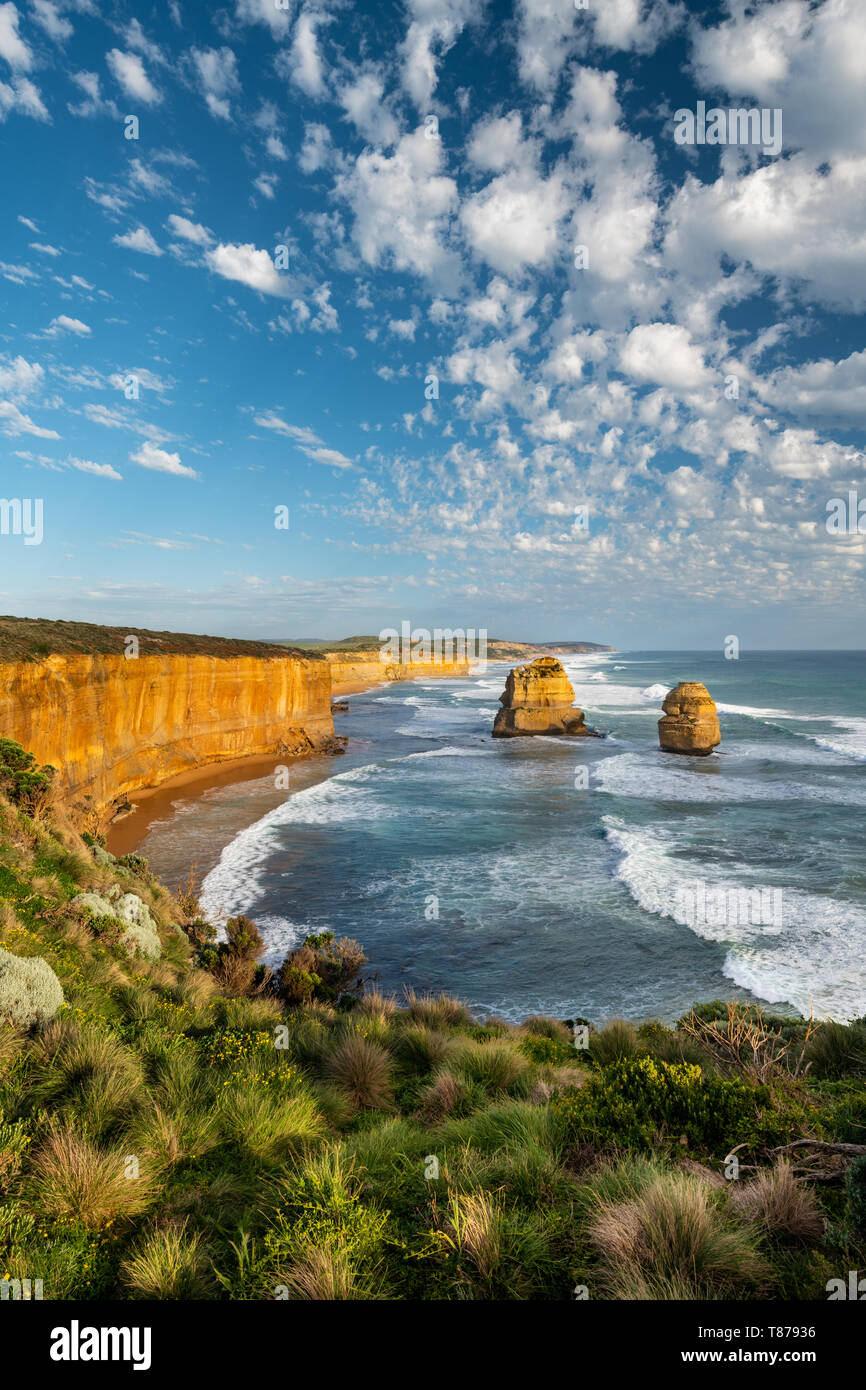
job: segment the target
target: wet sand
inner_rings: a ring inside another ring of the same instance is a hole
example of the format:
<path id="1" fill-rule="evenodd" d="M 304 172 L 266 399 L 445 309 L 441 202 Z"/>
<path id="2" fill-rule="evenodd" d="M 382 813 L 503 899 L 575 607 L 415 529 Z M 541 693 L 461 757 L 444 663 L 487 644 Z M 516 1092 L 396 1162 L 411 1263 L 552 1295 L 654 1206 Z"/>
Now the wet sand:
<path id="1" fill-rule="evenodd" d="M 217 764 L 209 764 L 179 775 L 153 788 L 130 793 L 128 798 L 134 809 L 110 825 L 106 834 L 106 846 L 109 852 L 119 857 L 134 850 L 141 843 L 151 823 L 171 816 L 173 803 L 182 795 L 185 800 L 192 799 L 215 787 L 225 786 L 265 776 L 278 765 L 288 765 L 301 759 L 278 758 L 273 754 L 262 756 L 250 756 Z"/>
<path id="2" fill-rule="evenodd" d="M 301 763 L 321 754 L 312 753 L 293 758 L 257 755 L 202 766 L 178 775 L 156 787 L 129 793 L 128 800 L 134 809 L 111 824 L 106 833 L 106 848 L 113 854 L 119 857 L 135 850 L 145 837 L 152 823 L 172 818 L 173 803 L 182 798 L 186 803 L 214 788 L 228 786 L 265 776 L 277 766 Z M 392 683 L 384 678 L 378 681 L 370 680 L 340 683 L 332 689 L 332 704 L 349 697 Z M 339 714 L 336 715 L 335 732 L 339 733 Z"/>

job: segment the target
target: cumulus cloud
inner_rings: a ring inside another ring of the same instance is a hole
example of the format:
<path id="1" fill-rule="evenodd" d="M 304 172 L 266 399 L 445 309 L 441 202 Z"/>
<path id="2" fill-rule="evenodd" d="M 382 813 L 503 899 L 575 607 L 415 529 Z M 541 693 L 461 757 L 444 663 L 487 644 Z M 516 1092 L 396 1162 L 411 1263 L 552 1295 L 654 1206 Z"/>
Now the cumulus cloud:
<path id="1" fill-rule="evenodd" d="M 116 480 L 122 480 L 122 475 L 111 465 L 98 463 L 70 456 L 68 461 L 71 466 L 79 471 L 100 477 Z"/>
<path id="2" fill-rule="evenodd" d="M 156 257 L 163 255 L 163 251 L 147 228 L 141 226 L 122 235 L 115 235 L 111 240 L 118 246 Z"/>
<path id="3" fill-rule="evenodd" d="M 73 318 L 66 315 L 60 315 L 52 319 L 46 334 L 54 337 L 59 333 L 69 333 L 82 337 L 89 336 L 92 331 L 91 327 L 77 318 Z"/>
<path id="4" fill-rule="evenodd" d="M 138 55 L 112 48 L 106 55 L 106 61 L 114 77 L 126 95 L 147 105 L 155 105 L 162 100 L 161 94 L 148 77 L 143 61 Z"/>
<path id="5" fill-rule="evenodd" d="M 130 454 L 130 460 L 149 470 L 170 474 L 176 476 L 196 479 L 200 476 L 195 470 L 182 464 L 178 453 L 170 453 L 150 442 L 144 442 L 136 452 Z"/>
<path id="6" fill-rule="evenodd" d="M 19 33 L 20 16 L 15 3 L 0 4 L 0 56 L 15 70 L 29 71 L 33 64 L 33 56 L 30 49 Z"/>
<path id="7" fill-rule="evenodd" d="M 208 228 L 177 214 L 170 214 L 165 225 L 173 236 L 195 245 L 206 246 L 213 242 L 213 235 Z"/>
<path id="8" fill-rule="evenodd" d="M 458 259 L 447 243 L 449 223 L 459 201 L 455 181 L 440 172 L 442 157 L 439 141 L 426 139 L 423 128 L 402 137 L 391 156 L 374 150 L 364 150 L 348 173 L 340 174 L 336 181 L 337 194 L 348 203 L 354 215 L 353 234 L 363 259 L 372 265 L 390 264 L 398 270 L 409 270 L 438 281 L 443 288 L 456 284 L 459 277 Z"/>
<path id="9" fill-rule="evenodd" d="M 667 323 L 654 323 L 638 326 L 630 332 L 623 345 L 620 355 L 621 366 L 626 373 L 638 382 L 655 384 L 686 392 L 699 390 L 708 384 L 710 376 L 698 346 L 693 343 L 687 330 L 680 325 Z"/>
<path id="10" fill-rule="evenodd" d="M 276 270 L 272 257 L 266 250 L 256 248 L 253 244 L 220 244 L 206 251 L 206 262 L 213 271 L 224 278 L 242 283 L 259 292 L 279 298 L 286 298 L 290 292 L 288 280 Z"/>
<path id="11" fill-rule="evenodd" d="M 225 120 L 231 120 L 231 107 L 230 98 L 240 93 L 240 81 L 238 77 L 236 55 L 227 46 L 217 50 L 192 48 L 190 54 L 199 88 L 212 115 Z"/>

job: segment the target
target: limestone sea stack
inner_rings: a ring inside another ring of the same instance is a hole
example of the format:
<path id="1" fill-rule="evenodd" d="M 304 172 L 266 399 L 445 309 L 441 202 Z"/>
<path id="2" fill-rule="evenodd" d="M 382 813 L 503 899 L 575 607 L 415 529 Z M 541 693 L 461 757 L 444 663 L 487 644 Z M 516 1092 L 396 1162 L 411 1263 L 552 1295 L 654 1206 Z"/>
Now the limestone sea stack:
<path id="1" fill-rule="evenodd" d="M 513 737 L 539 735 L 585 736 L 594 732 L 585 726 L 584 711 L 574 706 L 574 691 L 560 662 L 555 657 L 540 657 L 509 672 L 504 693 L 500 698 L 502 708 L 497 712 L 492 737 Z"/>
<path id="2" fill-rule="evenodd" d="M 665 715 L 658 723 L 660 747 L 663 751 L 702 756 L 709 755 L 721 741 L 721 733 L 716 706 L 704 684 L 697 682 L 679 682 L 666 696 L 662 704 Z"/>

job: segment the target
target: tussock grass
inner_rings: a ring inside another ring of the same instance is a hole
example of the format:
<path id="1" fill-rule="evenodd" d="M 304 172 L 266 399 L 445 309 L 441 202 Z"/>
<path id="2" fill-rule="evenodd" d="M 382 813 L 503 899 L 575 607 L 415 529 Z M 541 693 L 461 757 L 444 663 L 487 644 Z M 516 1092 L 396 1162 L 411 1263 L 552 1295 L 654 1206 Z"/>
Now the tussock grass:
<path id="1" fill-rule="evenodd" d="M 30 1176 L 34 1200 L 39 1210 L 47 1215 L 77 1221 L 88 1227 L 97 1227 L 108 1221 L 135 1217 L 146 1208 L 152 1195 L 152 1180 L 146 1166 L 138 1159 L 138 1177 L 128 1176 L 130 1154 L 124 1146 L 99 1147 L 77 1134 L 70 1127 L 59 1126 L 50 1133 L 32 1161 Z"/>
<path id="2" fill-rule="evenodd" d="M 153 1231 L 136 1245 L 121 1265 L 120 1277 L 133 1299 L 178 1300 L 200 1299 L 214 1296 L 216 1284 L 202 1235 L 199 1231 L 188 1232 L 186 1220 Z"/>
<path id="3" fill-rule="evenodd" d="M 305 1095 L 283 1098 L 274 1092 L 233 1089 L 220 1097 L 219 1108 L 220 1123 L 224 1133 L 231 1141 L 241 1145 L 259 1160 L 274 1161 L 322 1138 L 328 1127 L 314 1099 Z"/>
<path id="4" fill-rule="evenodd" d="M 752 1231 L 731 1221 L 726 1211 L 723 1196 L 692 1174 L 674 1170 L 651 1172 L 648 1164 L 641 1170 L 629 1196 L 627 1181 L 619 1198 L 604 1194 L 601 1184 L 596 1189 L 587 1235 L 601 1258 L 601 1282 L 607 1295 L 617 1299 L 648 1299 L 737 1297 L 761 1289 L 769 1280 L 770 1270 Z"/>
<path id="5" fill-rule="evenodd" d="M 524 1057 L 509 1044 L 496 1041 L 484 1043 L 462 1040 L 454 1049 L 450 1067 L 460 1075 L 484 1088 L 489 1093 L 514 1092 L 529 1075 L 529 1065 Z"/>
<path id="6" fill-rule="evenodd" d="M 429 1073 L 442 1064 L 453 1049 L 453 1039 L 439 1030 L 432 1029 L 422 1024 L 416 1024 L 402 1030 L 396 1037 L 393 1048 L 394 1053 L 401 1063 L 412 1070 L 421 1073 Z"/>
<path id="7" fill-rule="evenodd" d="M 415 1022 L 425 1024 L 432 1028 L 451 1027 L 455 1028 L 472 1026 L 473 1020 L 467 1008 L 458 1000 L 444 993 L 437 996 L 416 994 L 415 990 L 409 989 L 405 992 L 406 1007 L 410 1016 Z"/>
<path id="8" fill-rule="evenodd" d="M 393 1102 L 392 1077 L 392 1063 L 389 1055 L 382 1047 L 358 1034 L 349 1034 L 339 1042 L 327 1060 L 327 1070 L 330 1077 L 339 1085 L 356 1105 L 378 1110 L 389 1109 Z"/>
<path id="9" fill-rule="evenodd" d="M 790 1163 L 781 1160 L 774 1167 L 762 1171 L 745 1183 L 732 1184 L 731 1200 L 735 1207 L 745 1218 L 758 1224 L 774 1237 L 789 1237 L 806 1241 L 818 1241 L 823 1234 L 824 1222 L 812 1191 L 797 1179 Z"/>
<path id="10" fill-rule="evenodd" d="M 640 1049 L 637 1031 L 634 1025 L 622 1019 L 612 1019 L 591 1036 L 589 1049 L 592 1059 L 600 1066 L 637 1055 Z"/>

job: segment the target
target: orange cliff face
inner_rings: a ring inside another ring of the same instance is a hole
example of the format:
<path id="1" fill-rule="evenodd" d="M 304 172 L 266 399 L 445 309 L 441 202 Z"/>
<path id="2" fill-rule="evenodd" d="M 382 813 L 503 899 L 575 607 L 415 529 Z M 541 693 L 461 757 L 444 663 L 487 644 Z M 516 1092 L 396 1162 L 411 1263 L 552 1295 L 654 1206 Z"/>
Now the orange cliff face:
<path id="1" fill-rule="evenodd" d="M 300 657 L 217 657 L 199 654 L 122 656 L 64 654 L 0 665 L 0 736 L 14 739 L 43 762 L 58 767 L 62 789 L 71 802 L 91 796 L 93 806 L 102 816 L 129 793 L 153 786 L 205 764 L 258 755 L 286 756 L 327 748 L 335 736 L 330 708 L 331 672 L 325 660 Z"/>
<path id="2" fill-rule="evenodd" d="M 419 677 L 466 677 L 475 663 L 468 659 L 445 661 L 417 661 L 394 663 L 381 661 L 378 648 L 367 651 L 347 653 L 325 653 L 331 671 L 333 695 L 337 696 L 358 691 L 367 687 L 385 682 L 409 680 Z"/>

